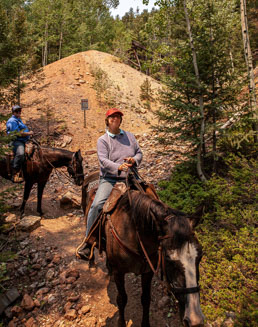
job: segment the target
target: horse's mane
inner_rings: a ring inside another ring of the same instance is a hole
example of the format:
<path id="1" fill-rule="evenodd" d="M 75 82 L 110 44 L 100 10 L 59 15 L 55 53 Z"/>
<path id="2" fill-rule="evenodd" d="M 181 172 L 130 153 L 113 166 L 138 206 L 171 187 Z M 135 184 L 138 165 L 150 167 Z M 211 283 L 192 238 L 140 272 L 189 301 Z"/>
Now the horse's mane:
<path id="1" fill-rule="evenodd" d="M 44 146 L 39 147 L 44 151 L 44 150 L 47 151 L 59 152 L 65 155 L 70 155 L 74 152 L 65 149 L 50 147 Z"/>
<path id="2" fill-rule="evenodd" d="M 159 234 L 165 231 L 170 237 L 164 242 L 169 246 L 175 248 L 181 248 L 184 243 L 188 241 L 193 234 L 193 232 L 186 214 L 178 210 L 171 208 L 159 200 L 155 200 L 149 196 L 138 191 L 130 191 L 131 205 L 130 204 L 128 192 L 123 196 L 120 203 L 129 214 L 137 230 L 152 231 L 159 232 Z M 164 219 L 169 216 L 172 217 L 168 220 Z"/>

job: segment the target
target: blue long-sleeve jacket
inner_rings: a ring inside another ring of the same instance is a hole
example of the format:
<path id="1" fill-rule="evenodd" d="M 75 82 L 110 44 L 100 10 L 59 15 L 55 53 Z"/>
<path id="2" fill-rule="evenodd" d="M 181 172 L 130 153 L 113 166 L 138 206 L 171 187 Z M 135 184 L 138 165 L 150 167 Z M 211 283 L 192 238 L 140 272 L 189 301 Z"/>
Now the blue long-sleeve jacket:
<path id="1" fill-rule="evenodd" d="M 6 124 L 6 128 L 7 134 L 11 134 L 10 133 L 15 131 L 19 132 L 21 131 L 25 132 L 29 132 L 29 131 L 28 127 L 24 124 L 20 118 L 16 118 L 13 114 L 9 119 Z M 25 143 L 29 138 L 29 136 L 22 136 L 24 137 L 19 136 L 15 139 L 17 140 Z"/>

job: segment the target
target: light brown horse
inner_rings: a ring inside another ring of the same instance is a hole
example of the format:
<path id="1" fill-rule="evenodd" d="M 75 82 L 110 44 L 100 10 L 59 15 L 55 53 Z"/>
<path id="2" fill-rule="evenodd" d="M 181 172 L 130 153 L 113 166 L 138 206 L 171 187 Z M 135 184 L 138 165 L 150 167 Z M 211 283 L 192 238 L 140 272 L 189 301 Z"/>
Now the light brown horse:
<path id="1" fill-rule="evenodd" d="M 103 216 L 101 224 L 102 228 L 102 234 L 106 240 L 102 244 L 106 254 L 108 271 L 113 274 L 118 292 L 117 303 L 119 310 L 118 327 L 126 327 L 124 312 L 127 301 L 124 278 L 126 273 L 132 272 L 142 277 L 142 293 L 141 300 L 143 311 L 141 327 L 150 327 L 149 316 L 149 310 L 151 298 L 150 292 L 153 275 L 161 268 L 166 277 L 168 287 L 174 294 L 179 302 L 181 319 L 185 326 L 195 327 L 204 325 L 204 317 L 200 308 L 199 293 L 199 265 L 202 255 L 202 249 L 194 233 L 194 227 L 199 223 L 199 218 L 187 216 L 183 213 L 173 209 L 153 197 L 136 190 L 129 190 L 122 196 L 114 210 Z M 87 202 L 84 206 L 87 212 Z"/>
<path id="2" fill-rule="evenodd" d="M 82 158 L 80 150 L 76 152 L 72 152 L 67 150 L 55 148 L 41 147 L 36 149 L 32 157 L 26 160 L 23 166 L 23 173 L 25 182 L 23 200 L 20 210 L 21 215 L 23 215 L 25 206 L 30 194 L 33 185 L 36 183 L 38 184 L 37 201 L 37 212 L 41 215 L 43 215 L 42 208 L 42 197 L 45 186 L 53 169 L 61 167 L 66 166 L 68 171 L 69 175 L 73 178 L 76 185 L 82 185 L 84 178 L 82 162 Z M 6 179 L 11 179 L 9 172 L 7 160 L 5 157 L 0 160 L 0 176 Z"/>

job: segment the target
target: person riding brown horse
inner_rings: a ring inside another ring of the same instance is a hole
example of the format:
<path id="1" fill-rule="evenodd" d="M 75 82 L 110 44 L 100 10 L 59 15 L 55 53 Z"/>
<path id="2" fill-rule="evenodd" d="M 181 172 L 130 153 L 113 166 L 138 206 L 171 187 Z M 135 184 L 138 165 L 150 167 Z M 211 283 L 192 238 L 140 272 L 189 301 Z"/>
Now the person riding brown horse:
<path id="1" fill-rule="evenodd" d="M 15 133 L 19 134 L 15 138 L 11 143 L 13 148 L 14 158 L 12 164 L 12 181 L 16 183 L 20 183 L 24 181 L 23 177 L 20 174 L 22 166 L 24 161 L 25 153 L 25 145 L 29 138 L 34 134 L 33 131 L 29 131 L 28 127 L 22 122 L 21 117 L 21 113 L 22 107 L 19 105 L 14 105 L 12 108 L 12 116 L 8 120 L 6 124 L 6 130 L 8 135 L 11 135 Z"/>
<path id="2" fill-rule="evenodd" d="M 142 153 L 135 136 L 131 133 L 120 129 L 123 114 L 119 109 L 111 108 L 106 113 L 106 118 L 105 120 L 107 128 L 106 133 L 99 138 L 97 142 L 97 150 L 100 167 L 100 178 L 98 190 L 95 197 L 88 214 L 86 233 L 86 236 L 83 241 L 76 250 L 76 256 L 87 261 L 90 253 L 90 248 L 87 243 L 87 239 L 90 230 L 102 209 L 105 202 L 109 196 L 115 184 L 119 181 L 125 181 L 126 173 L 129 167 L 133 166 L 138 167 L 142 159 Z"/>

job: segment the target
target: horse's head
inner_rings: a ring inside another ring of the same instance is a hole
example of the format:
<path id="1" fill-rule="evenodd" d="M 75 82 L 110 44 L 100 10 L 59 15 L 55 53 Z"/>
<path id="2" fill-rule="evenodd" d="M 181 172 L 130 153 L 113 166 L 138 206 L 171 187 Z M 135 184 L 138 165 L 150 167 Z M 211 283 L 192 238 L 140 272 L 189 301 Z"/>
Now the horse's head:
<path id="1" fill-rule="evenodd" d="M 169 287 L 179 302 L 180 313 L 184 326 L 191 327 L 204 326 L 204 316 L 200 307 L 199 292 L 199 265 L 202 255 L 202 248 L 195 235 L 193 229 L 199 220 L 195 219 L 187 218 L 184 214 L 174 212 L 165 217 L 162 229 L 163 231 L 162 244 L 165 251 L 164 260 L 165 272 Z"/>
<path id="2" fill-rule="evenodd" d="M 80 150 L 76 151 L 78 152 L 73 153 L 72 159 L 67 169 L 69 174 L 74 180 L 76 185 L 82 185 L 84 178 L 83 167 L 82 163 L 83 161 Z"/>
<path id="3" fill-rule="evenodd" d="M 137 229 L 141 233 L 153 238 L 153 243 L 160 244 L 163 250 L 164 259 L 163 266 L 169 287 L 176 297 L 179 302 L 180 313 L 184 325 L 188 327 L 204 326 L 204 317 L 200 307 L 199 294 L 199 265 L 202 255 L 202 248 L 194 234 L 194 229 L 199 221 L 199 217 L 188 217 L 183 213 L 169 207 L 162 202 L 137 191 L 132 191 L 131 196 L 132 200 L 130 204 L 130 215 Z"/>

